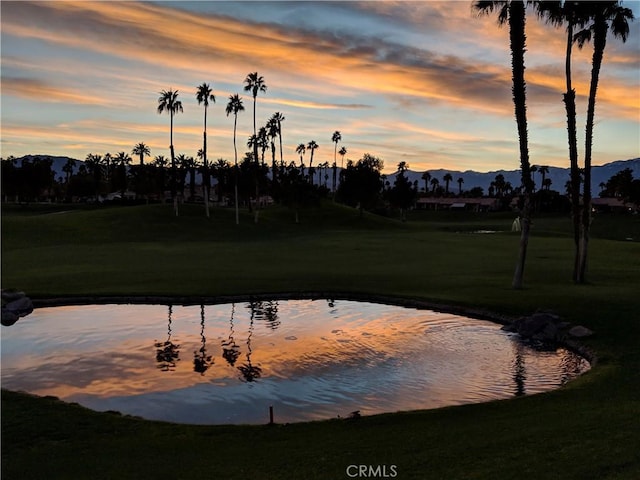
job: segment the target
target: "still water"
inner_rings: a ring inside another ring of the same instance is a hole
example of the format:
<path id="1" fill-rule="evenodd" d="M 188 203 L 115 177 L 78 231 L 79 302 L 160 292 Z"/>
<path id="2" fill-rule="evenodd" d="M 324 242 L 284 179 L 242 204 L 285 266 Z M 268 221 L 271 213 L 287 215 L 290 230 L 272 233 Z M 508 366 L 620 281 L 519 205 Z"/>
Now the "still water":
<path id="1" fill-rule="evenodd" d="M 140 305 L 102 305 L 41 308 L 9 327 L 2 327 L 2 387 L 42 395 L 51 395 L 100 411 L 113 410 L 150 419 L 193 424 L 268 423 L 270 405 L 278 423 L 345 417 L 355 410 L 364 415 L 486 401 L 555 389 L 589 368 L 588 361 L 567 350 L 539 351 L 521 343 L 517 336 L 502 331 L 495 323 L 429 311 L 354 301 L 300 300 L 193 306 Z"/>

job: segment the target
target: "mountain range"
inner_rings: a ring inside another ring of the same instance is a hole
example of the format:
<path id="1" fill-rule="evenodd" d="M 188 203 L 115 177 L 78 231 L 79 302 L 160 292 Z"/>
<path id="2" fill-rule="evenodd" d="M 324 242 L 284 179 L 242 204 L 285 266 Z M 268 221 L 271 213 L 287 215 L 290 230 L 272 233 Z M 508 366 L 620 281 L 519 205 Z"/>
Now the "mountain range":
<path id="1" fill-rule="evenodd" d="M 469 190 L 474 187 L 481 187 L 486 195 L 490 185 L 500 173 L 506 182 L 510 182 L 513 187 L 520 186 L 520 170 L 500 170 L 485 172 L 479 172 L 471 170 L 462 171 L 441 169 L 428 170 L 432 178 L 437 178 L 443 187 L 445 183 L 443 178 L 448 172 L 454 179 L 450 182 L 449 191 L 457 193 L 459 188 L 457 180 L 463 178 L 462 190 Z M 633 159 L 613 161 L 600 166 L 592 166 L 592 191 L 596 196 L 600 189 L 599 185 L 606 182 L 615 174 L 627 168 L 631 169 L 635 173 L 634 178 L 640 178 L 640 157 Z M 552 181 L 550 189 L 565 193 L 565 183 L 569 180 L 569 168 L 549 167 L 549 172 L 544 176 Z M 57 178 L 66 176 L 61 169 L 70 157 L 39 155 L 27 155 L 17 159 L 17 165 L 20 165 L 22 160 L 31 161 L 38 158 L 49 158 L 53 160 L 53 168 Z M 426 184 L 422 178 L 424 171 L 407 170 L 406 175 L 411 182 L 417 181 L 419 189 L 423 190 Z M 541 185 L 542 175 L 534 171 L 534 179 L 537 190 Z M 396 173 L 386 175 L 386 179 L 393 185 Z M 74 159 L 79 165 L 83 161 Z M 199 174 L 196 181 L 200 181 Z"/>

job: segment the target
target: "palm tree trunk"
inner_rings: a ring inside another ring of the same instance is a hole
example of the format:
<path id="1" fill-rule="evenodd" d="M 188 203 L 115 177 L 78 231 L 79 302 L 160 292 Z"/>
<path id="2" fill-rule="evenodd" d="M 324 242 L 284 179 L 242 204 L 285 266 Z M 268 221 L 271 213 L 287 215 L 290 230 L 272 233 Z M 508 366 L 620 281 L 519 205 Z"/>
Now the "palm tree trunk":
<path id="1" fill-rule="evenodd" d="M 236 137 L 237 114 L 236 112 L 234 119 L 234 146 L 235 166 L 234 170 L 235 174 L 235 184 L 234 188 L 235 198 L 235 217 L 236 225 L 239 225 L 239 216 L 238 193 L 238 167 Z"/>
<path id="2" fill-rule="evenodd" d="M 585 139 L 585 153 L 584 174 L 583 197 L 582 223 L 580 245 L 580 253 L 578 277 L 578 283 L 585 283 L 586 277 L 589 238 L 591 219 L 591 168 L 595 105 L 600 70 L 603 58 L 604 51 L 606 44 L 606 37 L 608 26 L 604 19 L 597 19 L 594 31 L 594 50 L 592 64 L 591 83 L 588 104 Z"/>
<path id="3" fill-rule="evenodd" d="M 510 44 L 512 57 L 513 97 L 519 141 L 522 183 L 524 188 L 524 205 L 522 213 L 522 227 L 518 259 L 512 283 L 513 289 L 522 289 L 524 272 L 529 239 L 531 216 L 531 195 L 533 188 L 533 182 L 531 176 L 531 168 L 529 160 L 526 106 L 526 85 L 524 77 L 524 55 L 526 42 L 525 25 L 525 4 L 520 1 L 512 1 L 509 5 Z"/>
<path id="4" fill-rule="evenodd" d="M 567 29 L 567 40 L 565 70 L 567 92 L 563 96 L 567 114 L 567 127 L 569 148 L 570 170 L 570 177 L 571 181 L 570 192 L 572 207 L 572 216 L 574 239 L 574 255 L 573 280 L 575 283 L 578 279 L 579 263 L 580 256 L 579 254 L 581 233 L 580 232 L 581 227 L 580 194 L 580 175 L 578 161 L 576 119 L 575 91 L 572 87 L 571 62 L 573 39 L 573 23 L 571 19 Z"/>
<path id="5" fill-rule="evenodd" d="M 206 128 L 207 108 L 205 105 L 204 120 L 203 143 L 203 164 L 204 166 L 202 179 L 203 193 L 205 208 L 206 217 L 209 218 L 210 217 L 209 206 L 209 199 L 208 190 L 210 182 L 209 177 L 207 159 L 207 141 Z"/>
<path id="6" fill-rule="evenodd" d="M 172 171 L 171 186 L 171 193 L 174 210 L 176 217 L 179 216 L 178 207 L 178 201 L 176 191 L 176 176 L 175 155 L 173 141 L 173 112 L 170 115 L 170 142 L 171 164 Z"/>

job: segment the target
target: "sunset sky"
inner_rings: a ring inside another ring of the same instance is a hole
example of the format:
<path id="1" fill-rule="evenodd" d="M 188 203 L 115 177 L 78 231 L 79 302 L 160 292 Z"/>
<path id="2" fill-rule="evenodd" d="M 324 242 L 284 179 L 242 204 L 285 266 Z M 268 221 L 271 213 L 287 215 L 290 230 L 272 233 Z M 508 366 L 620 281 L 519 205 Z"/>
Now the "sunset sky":
<path id="1" fill-rule="evenodd" d="M 414 170 L 443 169 L 488 171 L 519 168 L 519 158 L 512 100 L 508 27 L 498 28 L 495 17 L 477 17 L 468 0 L 439 2 L 77 2 L 2 2 L 1 156 L 33 154 L 63 155 L 83 160 L 88 153 L 129 152 L 141 141 L 151 148 L 151 157 L 169 154 L 169 115 L 155 112 L 160 90 L 177 89 L 185 111 L 175 117 L 174 142 L 176 152 L 194 156 L 202 144 L 203 107 L 196 104 L 196 87 L 205 81 L 212 86 L 217 102 L 208 111 L 208 158 L 233 160 L 233 118 L 224 114 L 230 94 L 240 93 L 246 109 L 238 118 L 238 151 L 245 152 L 247 139 L 253 132 L 251 93 L 242 91 L 245 75 L 256 70 L 264 79 L 269 90 L 257 97 L 258 128 L 277 110 L 286 117 L 282 125 L 285 161 L 299 161 L 295 146 L 314 140 L 321 146 L 314 155 L 314 163 L 333 162 L 332 132 L 340 130 L 348 159 L 358 160 L 366 151 L 383 159 L 388 173 L 402 160 Z M 563 107 L 565 31 L 543 25 L 531 12 L 528 18 L 527 84 L 531 163 L 564 167 L 569 164 Z M 594 165 L 640 156 L 640 20 L 635 19 L 626 45 L 609 36 L 600 80 L 594 142 Z M 578 94 L 578 127 L 581 161 L 592 49 L 590 44 L 573 56 L 574 85 Z M 640 2 L 623 2 L 639 17 Z"/>

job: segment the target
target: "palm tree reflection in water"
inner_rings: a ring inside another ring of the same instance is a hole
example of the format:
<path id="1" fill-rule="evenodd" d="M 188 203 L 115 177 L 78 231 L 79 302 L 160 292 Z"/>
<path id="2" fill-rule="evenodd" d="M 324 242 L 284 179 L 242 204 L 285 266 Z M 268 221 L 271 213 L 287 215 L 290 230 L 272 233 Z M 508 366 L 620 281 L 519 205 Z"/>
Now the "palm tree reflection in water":
<path id="1" fill-rule="evenodd" d="M 223 351 L 222 356 L 232 368 L 235 364 L 240 354 L 239 346 L 235 343 L 234 334 L 234 325 L 235 303 L 233 303 L 232 306 L 230 322 L 230 330 L 228 340 L 222 342 Z"/>
<path id="2" fill-rule="evenodd" d="M 260 378 L 262 374 L 262 369 L 258 366 L 252 365 L 251 360 L 251 355 L 252 351 L 251 346 L 251 338 L 253 334 L 254 324 L 254 319 L 256 311 L 256 304 L 252 302 L 250 305 L 251 311 L 249 333 L 247 339 L 247 352 L 246 357 L 247 361 L 240 366 L 238 368 L 242 376 L 241 380 L 243 379 L 247 382 L 252 382 Z"/>
<path id="3" fill-rule="evenodd" d="M 514 351 L 515 357 L 513 367 L 513 377 L 516 385 L 515 396 L 521 396 L 526 393 L 525 388 L 526 375 L 526 371 L 523 353 L 523 344 L 517 340 L 512 343 L 514 347 Z"/>
<path id="4" fill-rule="evenodd" d="M 159 363 L 157 367 L 163 371 L 172 371 L 175 369 L 176 363 L 179 359 L 179 349 L 180 345 L 174 344 L 171 340 L 172 331 L 171 327 L 172 317 L 172 305 L 168 305 L 168 339 L 164 342 L 155 341 L 156 353 L 156 361 Z"/>
<path id="5" fill-rule="evenodd" d="M 204 334 L 205 322 L 205 316 L 204 305 L 201 305 L 201 345 L 200 349 L 194 352 L 194 371 L 199 373 L 203 375 L 209 367 L 213 365 L 214 362 L 211 355 L 207 355 L 206 350 L 206 338 Z"/>
<path id="6" fill-rule="evenodd" d="M 260 301 L 258 302 L 252 302 L 248 305 L 252 312 L 252 316 L 259 320 L 264 320 L 266 326 L 272 330 L 276 330 L 280 326 L 281 322 L 278 316 L 278 301 L 268 301 L 264 302 Z"/>

